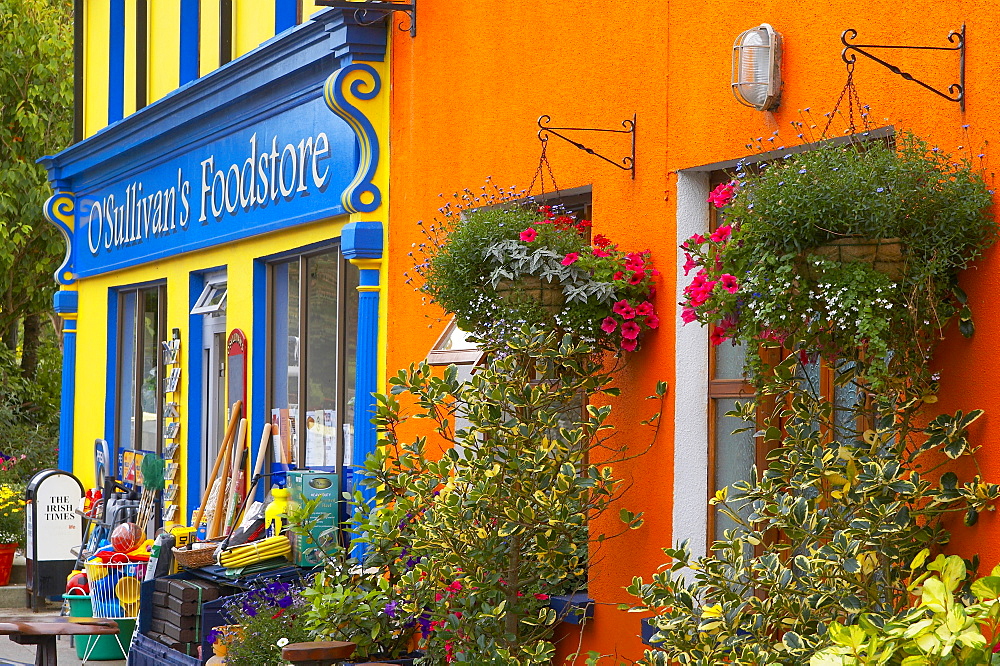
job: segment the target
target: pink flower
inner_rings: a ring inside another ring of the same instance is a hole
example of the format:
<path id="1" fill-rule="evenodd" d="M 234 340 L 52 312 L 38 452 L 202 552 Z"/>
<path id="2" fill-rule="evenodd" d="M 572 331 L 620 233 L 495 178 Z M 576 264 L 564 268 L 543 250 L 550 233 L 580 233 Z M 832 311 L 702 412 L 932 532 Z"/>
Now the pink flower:
<path id="1" fill-rule="evenodd" d="M 732 232 L 732 225 L 724 225 L 719 227 L 716 231 L 712 233 L 710 238 L 713 242 L 720 243 L 729 239 Z"/>
<path id="2" fill-rule="evenodd" d="M 633 352 L 637 347 L 637 340 L 623 339 L 621 342 L 621 348 L 626 351 Z"/>
<path id="3" fill-rule="evenodd" d="M 550 596 L 546 594 L 542 593 L 535 593 L 534 595 L 535 599 L 542 601 L 544 601 L 549 600 Z"/>
<path id="4" fill-rule="evenodd" d="M 537 235 L 537 230 L 533 228 L 529 228 L 524 230 L 520 234 L 520 239 L 525 242 L 532 242 L 536 239 Z"/>
<path id="5" fill-rule="evenodd" d="M 454 592 L 459 591 L 461 590 L 463 586 L 462 585 L 459 581 L 455 581 L 448 586 L 448 590 Z"/>
<path id="6" fill-rule="evenodd" d="M 603 249 L 599 248 L 593 248 L 592 254 L 597 257 L 607 257 L 611 256 L 611 253 Z"/>
<path id="7" fill-rule="evenodd" d="M 697 262 L 689 253 L 685 253 L 686 261 L 683 267 L 684 271 L 684 275 L 687 276 L 691 270 L 698 266 Z"/>
<path id="8" fill-rule="evenodd" d="M 654 307 L 649 301 L 645 301 L 636 307 L 636 314 L 640 316 L 646 316 L 650 315 L 654 313 Z"/>
<path id="9" fill-rule="evenodd" d="M 612 311 L 625 319 L 631 319 L 635 317 L 635 312 L 631 305 L 624 299 L 613 304 Z"/>
<path id="10" fill-rule="evenodd" d="M 697 319 L 697 315 L 695 309 L 690 307 L 684 307 L 681 314 L 681 318 L 684 324 L 691 323 Z"/>
<path id="11" fill-rule="evenodd" d="M 635 285 L 639 284 L 646 278 L 646 274 L 644 270 L 640 270 L 632 273 L 628 280 L 628 284 Z"/>
<path id="12" fill-rule="evenodd" d="M 650 329 L 654 329 L 658 328 L 659 324 L 659 319 L 657 315 L 653 314 L 647 316 L 644 322 Z M 683 312 L 682 317 L 683 319 Z"/>
<path id="13" fill-rule="evenodd" d="M 726 335 L 727 330 L 721 326 L 715 326 L 710 335 L 710 341 L 713 346 L 718 346 L 728 339 Z"/>
<path id="14" fill-rule="evenodd" d="M 438 602 L 442 600 L 443 598 L 443 594 L 439 592 L 438 591 L 435 595 L 435 601 Z"/>
<path id="15" fill-rule="evenodd" d="M 736 293 L 738 289 L 738 284 L 735 276 L 728 274 L 723 274 L 720 278 L 719 282 L 721 283 L 723 289 L 732 294 Z"/>
<path id="16" fill-rule="evenodd" d="M 602 321 L 601 328 L 605 333 L 613 333 L 617 326 L 617 322 L 614 318 L 609 316 Z"/>
<path id="17" fill-rule="evenodd" d="M 574 252 L 572 253 L 568 253 L 561 262 L 561 265 L 568 266 L 575 262 L 579 259 L 579 254 Z"/>
<path id="18" fill-rule="evenodd" d="M 645 263 L 641 256 L 635 255 L 630 255 L 625 265 L 626 270 L 635 271 L 639 271 L 645 268 Z"/>
<path id="19" fill-rule="evenodd" d="M 624 275 L 622 271 L 616 271 L 613 275 L 613 280 L 621 280 L 623 276 Z"/>
<path id="20" fill-rule="evenodd" d="M 712 204 L 717 208 L 721 208 L 729 204 L 735 195 L 736 189 L 736 181 L 731 181 L 718 185 L 710 194 L 707 201 Z"/>
<path id="21" fill-rule="evenodd" d="M 638 324 L 633 321 L 627 321 L 622 324 L 621 331 L 622 336 L 624 339 L 633 340 L 637 338 L 641 330 Z"/>

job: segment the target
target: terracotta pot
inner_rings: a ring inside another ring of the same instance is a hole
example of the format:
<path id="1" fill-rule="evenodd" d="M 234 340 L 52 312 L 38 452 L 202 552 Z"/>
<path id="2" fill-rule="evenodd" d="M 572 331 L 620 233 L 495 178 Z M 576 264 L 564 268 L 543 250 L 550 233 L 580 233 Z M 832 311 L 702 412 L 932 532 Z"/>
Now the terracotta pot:
<path id="1" fill-rule="evenodd" d="M 868 263 L 876 270 L 895 280 L 903 276 L 905 264 L 900 238 L 877 239 L 849 237 L 827 243 L 803 253 L 804 274 L 812 276 L 811 267 L 807 260 L 807 256 L 817 256 L 844 263 Z"/>

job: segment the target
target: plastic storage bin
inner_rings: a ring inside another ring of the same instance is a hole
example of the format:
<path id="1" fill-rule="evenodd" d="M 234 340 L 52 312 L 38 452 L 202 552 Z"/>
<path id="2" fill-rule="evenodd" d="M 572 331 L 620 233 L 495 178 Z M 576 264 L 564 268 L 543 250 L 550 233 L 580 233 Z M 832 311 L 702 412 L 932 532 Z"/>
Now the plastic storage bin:
<path id="1" fill-rule="evenodd" d="M 88 661 L 97 661 L 120 660 L 126 657 L 121 647 L 129 645 L 136 626 L 135 620 L 123 619 L 117 619 L 120 632 L 118 636 L 111 635 L 91 637 L 85 636 L 75 636 L 75 648 L 77 656 L 81 660 L 86 657 Z M 62 597 L 69 602 L 70 610 L 70 617 L 93 617 L 92 598 L 88 595 L 71 595 L 67 594 Z"/>

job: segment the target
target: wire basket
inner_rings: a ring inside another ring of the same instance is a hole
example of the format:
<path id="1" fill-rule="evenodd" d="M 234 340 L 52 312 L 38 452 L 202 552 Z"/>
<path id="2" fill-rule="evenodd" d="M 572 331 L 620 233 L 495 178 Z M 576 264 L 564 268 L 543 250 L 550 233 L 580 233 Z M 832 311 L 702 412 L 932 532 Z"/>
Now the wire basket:
<path id="1" fill-rule="evenodd" d="M 141 584 L 146 572 L 148 562 L 122 562 L 118 563 L 86 562 L 86 568 L 89 581 L 94 618 L 131 619 L 136 618 L 138 614 Z"/>

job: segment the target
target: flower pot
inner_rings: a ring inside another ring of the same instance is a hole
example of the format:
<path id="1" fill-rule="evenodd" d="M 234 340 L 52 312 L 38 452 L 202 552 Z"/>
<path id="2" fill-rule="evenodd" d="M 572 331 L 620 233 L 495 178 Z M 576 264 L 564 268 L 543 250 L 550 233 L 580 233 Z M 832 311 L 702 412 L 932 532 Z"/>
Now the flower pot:
<path id="1" fill-rule="evenodd" d="M 5 586 L 9 584 L 13 565 L 13 561 L 18 544 L 0 544 L 0 586 Z"/>
<path id="2" fill-rule="evenodd" d="M 497 293 L 499 297 L 511 303 L 525 302 L 528 300 L 532 300 L 540 304 L 545 310 L 554 315 L 560 311 L 565 303 L 565 297 L 562 291 L 561 283 L 557 281 L 549 282 L 536 276 L 526 275 L 514 280 L 501 280 L 497 286 Z"/>
<path id="3" fill-rule="evenodd" d="M 876 270 L 895 280 L 902 276 L 905 265 L 902 249 L 902 244 L 899 238 L 874 239 L 867 238 L 849 237 L 832 241 L 807 251 L 805 255 L 817 256 L 837 262 L 848 263 L 868 263 Z M 808 261 L 804 261 L 806 267 L 804 272 L 810 275 L 810 267 Z"/>

